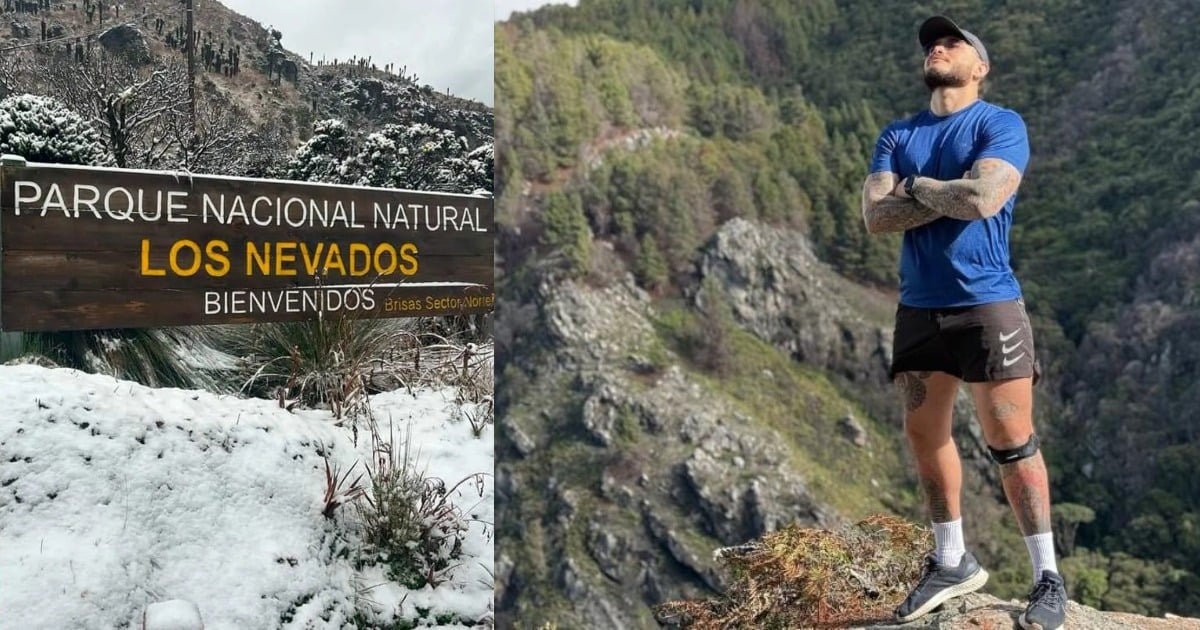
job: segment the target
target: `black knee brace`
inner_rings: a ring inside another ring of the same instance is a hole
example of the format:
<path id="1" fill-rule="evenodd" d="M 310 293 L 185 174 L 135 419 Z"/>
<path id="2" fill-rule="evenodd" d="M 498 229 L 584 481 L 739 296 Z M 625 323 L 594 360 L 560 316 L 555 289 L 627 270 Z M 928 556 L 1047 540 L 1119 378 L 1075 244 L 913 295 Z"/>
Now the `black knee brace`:
<path id="1" fill-rule="evenodd" d="M 1009 449 L 998 449 L 988 446 L 992 459 L 998 464 L 1004 464 L 1011 463 L 1028 458 L 1037 453 L 1040 445 L 1040 440 L 1036 434 L 1032 434 L 1030 438 L 1024 445 Z"/>

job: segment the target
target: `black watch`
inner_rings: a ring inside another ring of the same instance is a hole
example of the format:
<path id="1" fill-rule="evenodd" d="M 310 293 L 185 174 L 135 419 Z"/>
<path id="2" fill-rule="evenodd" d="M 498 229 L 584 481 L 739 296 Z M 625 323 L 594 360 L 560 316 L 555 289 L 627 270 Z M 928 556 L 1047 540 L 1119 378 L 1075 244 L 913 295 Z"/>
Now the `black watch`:
<path id="1" fill-rule="evenodd" d="M 913 174 L 907 177 L 904 182 L 904 190 L 907 195 L 912 196 L 913 187 L 918 176 L 919 175 Z"/>

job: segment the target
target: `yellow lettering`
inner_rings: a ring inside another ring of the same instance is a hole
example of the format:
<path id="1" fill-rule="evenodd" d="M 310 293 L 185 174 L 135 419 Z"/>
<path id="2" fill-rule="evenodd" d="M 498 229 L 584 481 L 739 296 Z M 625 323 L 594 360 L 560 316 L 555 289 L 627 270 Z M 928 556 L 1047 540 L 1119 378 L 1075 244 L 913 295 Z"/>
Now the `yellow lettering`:
<path id="1" fill-rule="evenodd" d="M 418 270 L 418 262 L 416 256 L 418 252 L 415 243 L 404 243 L 399 248 L 401 263 L 398 270 L 404 275 L 409 276 L 415 275 Z"/>
<path id="2" fill-rule="evenodd" d="M 182 239 L 173 244 L 169 253 L 169 265 L 173 273 L 182 277 L 188 277 L 194 275 L 199 269 L 201 265 L 201 249 L 197 243 L 188 239 Z M 185 269 L 179 266 L 179 254 L 184 248 L 192 252 L 192 261 L 190 266 Z"/>
<path id="3" fill-rule="evenodd" d="M 371 269 L 371 262 L 372 258 L 370 249 L 367 245 L 360 243 L 350 243 L 349 250 L 350 274 L 353 276 L 365 276 Z M 357 255 L 361 255 L 361 266 L 356 265 Z"/>
<path id="4" fill-rule="evenodd" d="M 335 243 L 329 245 L 323 271 L 327 272 L 332 268 L 337 268 L 342 277 L 346 275 L 346 271 L 341 254 L 339 246 Z"/>
<path id="5" fill-rule="evenodd" d="M 284 268 L 285 262 L 290 264 L 296 262 L 296 256 L 293 251 L 297 246 L 297 242 L 281 242 L 276 243 L 275 270 L 277 276 L 294 276 L 298 273 L 295 268 Z M 285 254 L 285 249 L 288 250 Z"/>
<path id="6" fill-rule="evenodd" d="M 246 275 L 250 276 L 254 275 L 254 268 L 256 264 L 261 275 L 270 275 L 271 243 L 263 243 L 264 250 L 261 254 L 253 241 L 248 241 L 246 247 Z"/>
<path id="7" fill-rule="evenodd" d="M 141 244 L 141 276 L 166 276 L 166 269 L 154 269 L 150 267 L 149 259 L 150 253 L 150 244 L 149 239 L 142 239 Z"/>
<path id="8" fill-rule="evenodd" d="M 389 275 L 395 271 L 397 264 L 397 255 L 394 247 L 388 243 L 382 243 L 376 247 L 373 258 L 374 267 L 376 272 L 380 275 Z M 381 258 L 384 253 L 388 256 L 388 263 L 385 267 L 381 262 Z"/>
<path id="9" fill-rule="evenodd" d="M 231 267 L 228 255 L 229 247 L 226 241 L 220 240 L 212 240 L 207 243 L 206 248 L 206 253 L 208 257 L 212 261 L 205 264 L 206 272 L 213 277 L 223 277 L 227 275 Z"/>
<path id="10" fill-rule="evenodd" d="M 317 274 L 317 267 L 324 247 L 324 243 L 318 242 L 311 256 L 306 243 L 300 243 L 301 254 L 307 275 L 314 276 Z"/>

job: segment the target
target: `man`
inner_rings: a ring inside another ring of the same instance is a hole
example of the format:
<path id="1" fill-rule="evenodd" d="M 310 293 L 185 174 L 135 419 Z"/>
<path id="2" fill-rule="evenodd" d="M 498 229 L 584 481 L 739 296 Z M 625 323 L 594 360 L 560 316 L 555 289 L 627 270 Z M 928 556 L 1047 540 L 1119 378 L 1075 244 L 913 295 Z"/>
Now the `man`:
<path id="1" fill-rule="evenodd" d="M 979 38 L 940 15 L 923 22 L 917 35 L 925 52 L 924 76 L 931 93 L 929 109 L 888 126 L 878 140 L 863 190 L 862 211 L 869 232 L 904 232 L 891 374 L 905 400 L 905 432 L 915 457 L 937 543 L 916 586 L 895 613 L 901 623 L 917 619 L 949 599 L 981 589 L 989 576 L 964 545 L 960 507 L 961 465 L 951 434 L 953 404 L 961 381 L 968 382 L 985 439 L 1001 471 L 1004 490 L 1026 542 L 1033 567 L 1034 588 L 1019 622 L 1026 629 L 1051 630 L 1063 627 L 1067 595 L 1053 552 L 1047 473 L 1032 424 L 1033 385 L 1039 374 L 1032 332 L 1017 281 L 1010 266 L 1008 240 L 1017 190 L 1030 155 L 1025 125 L 1017 113 L 980 100 L 980 87 L 990 69 L 988 53 Z"/>

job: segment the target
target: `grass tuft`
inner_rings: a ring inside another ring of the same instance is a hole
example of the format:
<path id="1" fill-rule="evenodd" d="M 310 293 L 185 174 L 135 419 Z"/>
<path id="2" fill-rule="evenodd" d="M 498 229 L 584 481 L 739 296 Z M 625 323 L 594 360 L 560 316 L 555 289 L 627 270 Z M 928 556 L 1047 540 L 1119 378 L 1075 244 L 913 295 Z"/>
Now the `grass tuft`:
<path id="1" fill-rule="evenodd" d="M 719 550 L 716 559 L 730 574 L 732 584 L 726 596 L 720 599 L 671 601 L 655 609 L 659 622 L 670 627 L 700 630 L 749 627 L 764 628 L 841 627 L 885 615 L 901 600 L 918 577 L 922 561 L 929 544 L 929 531 L 891 515 L 875 515 L 837 532 L 789 526 L 744 545 Z"/>

